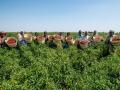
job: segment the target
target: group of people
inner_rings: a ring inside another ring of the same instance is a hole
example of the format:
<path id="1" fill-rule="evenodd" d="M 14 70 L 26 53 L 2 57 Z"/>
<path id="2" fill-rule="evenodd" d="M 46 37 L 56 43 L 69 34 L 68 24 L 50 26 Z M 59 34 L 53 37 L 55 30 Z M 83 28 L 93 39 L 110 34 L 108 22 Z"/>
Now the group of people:
<path id="1" fill-rule="evenodd" d="M 35 34 L 33 35 L 29 33 L 29 35 L 27 32 L 27 34 L 22 31 L 17 34 L 17 42 L 21 45 L 26 45 L 32 41 L 33 40 L 37 43 L 44 43 L 49 45 L 49 47 L 54 48 L 60 47 L 63 48 L 69 48 L 70 45 L 74 44 L 76 45 L 78 49 L 82 49 L 84 47 L 88 47 L 90 45 L 94 45 L 99 42 L 104 41 L 106 42 L 104 43 L 110 47 L 114 46 L 112 45 L 120 42 L 119 38 L 120 39 L 119 37 L 117 38 L 113 31 L 109 31 L 108 37 L 107 37 L 105 41 L 102 35 L 101 37 L 97 32 L 98 31 L 94 31 L 92 35 L 90 36 L 87 31 L 83 32 L 80 29 L 78 33 L 76 40 L 75 38 L 74 40 L 70 32 L 67 33 L 65 37 L 62 32 L 57 33 L 53 35 L 50 35 L 46 32 L 45 31 L 43 35 L 39 35 L 39 33 L 35 32 L 37 33 L 33 33 Z M 4 44 L 8 42 L 4 42 L 7 40 L 7 33 L 3 32 L 1 32 L 0 35 L 0 45 L 2 46 L 6 45 Z"/>
<path id="2" fill-rule="evenodd" d="M 49 47 L 53 47 L 51 48 L 58 47 L 65 48 L 69 48 L 69 46 L 74 44 L 78 46 L 78 48 L 81 46 L 86 46 L 87 47 L 90 42 L 90 36 L 89 36 L 87 31 L 83 33 L 81 30 L 78 32 L 78 37 L 75 39 L 74 39 L 69 31 L 66 35 L 65 37 L 62 32 L 57 33 L 53 35 L 50 35 L 46 32 L 45 31 L 43 36 L 40 36 L 36 33 L 35 32 L 34 40 L 38 41 L 41 40 L 41 43 L 43 41 L 48 44 L 49 42 Z M 96 31 L 95 31 L 94 30 L 93 37 L 98 34 L 97 33 Z"/>
<path id="3" fill-rule="evenodd" d="M 120 44 L 120 37 L 119 35 L 115 35 L 114 31 L 112 31 L 110 30 L 107 37 L 105 38 L 107 39 L 102 38 L 104 37 L 100 35 L 96 32 L 98 31 L 95 31 L 91 34 L 90 35 L 87 31 L 83 32 L 80 29 L 78 33 L 78 34 L 75 40 L 74 38 L 73 38 L 70 32 L 68 32 L 65 36 L 62 32 L 56 33 L 53 35 L 51 35 L 46 32 L 45 31 L 43 35 L 38 34 L 40 33 L 35 32 L 33 36 L 33 33 L 25 33 L 22 31 L 17 34 L 17 37 L 8 37 L 7 33 L 5 32 L 0 32 L 0 47 L 18 47 L 18 49 L 20 45 L 27 45 L 31 43 L 33 41 L 38 44 L 40 43 L 44 43 L 50 47 L 51 48 L 64 48 L 62 49 L 69 48 L 72 44 L 76 45 L 77 49 L 80 50 L 84 50 L 84 48 L 88 48 L 86 47 L 93 45 L 91 46 L 97 45 L 97 43 L 104 41 L 103 49 L 101 55 L 100 53 L 100 58 L 103 57 L 107 56 L 108 55 L 112 52 L 114 52 L 114 45 L 119 44 Z"/>

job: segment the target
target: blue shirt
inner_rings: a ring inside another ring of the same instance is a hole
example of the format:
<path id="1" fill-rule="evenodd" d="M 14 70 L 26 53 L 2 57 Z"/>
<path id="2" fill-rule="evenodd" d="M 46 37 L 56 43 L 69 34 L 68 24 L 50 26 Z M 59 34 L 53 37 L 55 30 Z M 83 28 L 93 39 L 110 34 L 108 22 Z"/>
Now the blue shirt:
<path id="1" fill-rule="evenodd" d="M 84 39 L 84 35 L 80 34 L 82 35 L 78 35 L 78 39 Z"/>

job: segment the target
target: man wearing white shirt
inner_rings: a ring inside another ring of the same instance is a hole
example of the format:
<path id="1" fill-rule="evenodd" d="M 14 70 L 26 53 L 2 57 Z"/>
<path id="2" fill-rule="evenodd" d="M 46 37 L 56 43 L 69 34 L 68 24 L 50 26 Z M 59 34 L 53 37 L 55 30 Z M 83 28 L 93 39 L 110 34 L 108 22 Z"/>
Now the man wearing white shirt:
<path id="1" fill-rule="evenodd" d="M 27 44 L 26 40 L 24 38 L 24 32 L 22 30 L 17 36 L 20 43 L 21 44 L 25 45 L 26 44 Z"/>
<path id="2" fill-rule="evenodd" d="M 103 44 L 103 50 L 100 56 L 100 59 L 102 57 L 106 57 L 107 56 L 112 52 L 114 52 L 114 47 L 112 43 L 112 39 L 114 35 L 114 31 L 110 30 L 109 33 L 109 34 L 106 39 L 105 44 L 104 46 Z"/>
<path id="3" fill-rule="evenodd" d="M 78 34 L 78 38 L 76 39 L 81 40 L 82 40 L 84 36 L 85 35 L 83 35 L 81 30 L 79 30 Z"/>
<path id="4" fill-rule="evenodd" d="M 89 36 L 87 31 L 85 31 L 85 33 L 83 39 L 88 40 L 89 40 L 90 36 Z"/>

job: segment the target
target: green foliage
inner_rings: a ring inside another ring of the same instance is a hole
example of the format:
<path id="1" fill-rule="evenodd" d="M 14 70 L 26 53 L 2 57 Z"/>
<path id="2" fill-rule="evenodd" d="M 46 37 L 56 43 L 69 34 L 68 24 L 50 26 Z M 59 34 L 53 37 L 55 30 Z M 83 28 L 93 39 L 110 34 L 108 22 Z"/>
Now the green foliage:
<path id="1" fill-rule="evenodd" d="M 108 56 L 104 58 L 102 58 L 98 60 L 98 58 L 103 46 L 103 42 L 98 45 L 89 47 L 84 50 L 79 50 L 74 46 L 69 47 L 71 48 L 65 49 L 55 49 L 49 48 L 44 44 L 35 44 L 33 41 L 30 45 L 26 46 L 21 46 L 20 49 L 11 48 L 10 50 L 6 48 L 0 48 L 0 90 L 52 90 L 119 90 L 120 88 L 120 46 L 116 46 L 115 48 L 115 52 Z"/>

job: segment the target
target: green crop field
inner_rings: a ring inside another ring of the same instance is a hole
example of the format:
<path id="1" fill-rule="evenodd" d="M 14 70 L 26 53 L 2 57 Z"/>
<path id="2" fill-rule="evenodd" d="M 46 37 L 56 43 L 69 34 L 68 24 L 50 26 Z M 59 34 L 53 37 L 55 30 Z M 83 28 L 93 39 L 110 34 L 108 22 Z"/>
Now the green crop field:
<path id="1" fill-rule="evenodd" d="M 104 44 L 105 43 L 100 43 L 95 46 L 91 46 L 83 50 L 77 50 L 76 46 L 74 45 L 70 46 L 70 48 L 66 49 L 53 49 L 44 44 L 35 44 L 33 41 L 30 45 L 26 46 L 20 46 L 20 49 L 13 48 L 7 49 L 9 48 L 0 48 L 0 90 L 120 90 L 120 45 L 115 46 L 115 52 L 105 57 L 98 59 L 102 51 Z M 14 34 L 9 32 L 9 36 L 13 36 Z M 73 36 L 76 37 L 76 34 L 73 33 Z M 102 35 L 106 35 L 103 32 Z"/>

